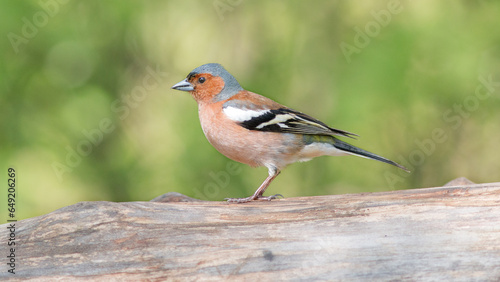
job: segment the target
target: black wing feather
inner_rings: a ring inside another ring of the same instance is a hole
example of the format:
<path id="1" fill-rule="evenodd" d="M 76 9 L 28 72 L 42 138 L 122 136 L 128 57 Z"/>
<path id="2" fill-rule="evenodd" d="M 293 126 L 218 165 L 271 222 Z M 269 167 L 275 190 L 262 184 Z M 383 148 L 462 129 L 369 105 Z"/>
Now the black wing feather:
<path id="1" fill-rule="evenodd" d="M 250 130 L 273 132 L 303 134 L 318 135 L 336 135 L 353 138 L 358 135 L 345 131 L 332 128 L 328 126 L 324 123 L 312 117 L 300 112 L 287 108 L 279 108 L 281 109 L 270 110 L 258 116 L 240 123 L 241 126 Z"/>

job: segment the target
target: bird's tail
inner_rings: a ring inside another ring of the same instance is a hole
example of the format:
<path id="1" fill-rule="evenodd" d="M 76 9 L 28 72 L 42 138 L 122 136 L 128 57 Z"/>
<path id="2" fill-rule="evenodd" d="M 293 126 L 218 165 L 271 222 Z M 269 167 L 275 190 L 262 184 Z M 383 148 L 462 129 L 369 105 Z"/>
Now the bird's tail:
<path id="1" fill-rule="evenodd" d="M 334 147 L 345 152 L 349 154 L 356 155 L 362 157 L 379 161 L 389 164 L 390 164 L 408 172 L 410 172 L 407 168 L 395 162 L 377 155 L 349 144 L 334 137 L 335 141 L 333 144 Z"/>

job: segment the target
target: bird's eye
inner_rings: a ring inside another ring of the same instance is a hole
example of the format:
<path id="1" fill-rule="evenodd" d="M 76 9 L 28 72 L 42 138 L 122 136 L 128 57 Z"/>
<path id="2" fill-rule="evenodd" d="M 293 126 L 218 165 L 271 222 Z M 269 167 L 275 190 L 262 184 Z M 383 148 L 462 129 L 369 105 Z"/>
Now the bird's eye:
<path id="1" fill-rule="evenodd" d="M 198 80 L 199 83 L 204 83 L 206 79 L 204 78 L 206 77 L 200 77 Z"/>

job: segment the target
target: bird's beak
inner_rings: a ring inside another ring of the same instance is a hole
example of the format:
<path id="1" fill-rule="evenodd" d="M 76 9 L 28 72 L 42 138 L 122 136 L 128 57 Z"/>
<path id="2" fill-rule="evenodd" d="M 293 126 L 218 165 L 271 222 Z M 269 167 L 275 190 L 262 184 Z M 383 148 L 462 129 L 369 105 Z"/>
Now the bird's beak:
<path id="1" fill-rule="evenodd" d="M 173 89 L 183 91 L 193 91 L 194 89 L 193 85 L 186 80 L 188 79 L 185 79 L 176 84 L 171 87 Z"/>

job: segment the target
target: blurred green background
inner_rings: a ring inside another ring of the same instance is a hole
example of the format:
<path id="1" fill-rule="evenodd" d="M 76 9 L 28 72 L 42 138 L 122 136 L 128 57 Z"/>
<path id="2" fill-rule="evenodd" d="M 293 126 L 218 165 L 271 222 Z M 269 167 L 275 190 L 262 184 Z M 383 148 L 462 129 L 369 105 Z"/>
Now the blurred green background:
<path id="1" fill-rule="evenodd" d="M 196 103 L 189 94 L 169 89 L 197 66 L 213 62 L 221 63 L 237 78 L 243 87 L 318 118 L 333 127 L 359 134 L 360 138 L 350 143 L 402 163 L 413 171 L 407 174 L 389 165 L 355 157 L 325 157 L 289 166 L 273 183 L 266 194 L 282 193 L 287 197 L 364 192 L 439 186 L 462 175 L 477 183 L 498 181 L 500 168 L 497 151 L 500 141 L 500 5 L 498 1 L 245 1 L 84 1 L 42 0 L 38 1 L 1 1 L 0 18 L 1 43 L 0 88 L 0 178 L 2 185 L 2 215 L 7 209 L 7 168 L 14 167 L 18 174 L 17 215 L 19 219 L 40 215 L 80 201 L 147 201 L 164 193 L 175 191 L 197 198 L 219 201 L 226 197 L 244 197 L 252 194 L 267 176 L 267 169 L 250 167 L 231 161 L 219 153 L 207 142 L 199 125 Z"/>

